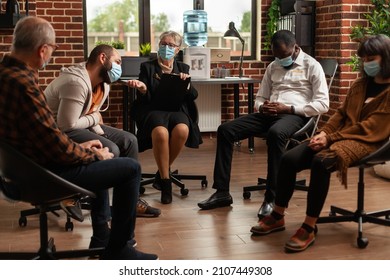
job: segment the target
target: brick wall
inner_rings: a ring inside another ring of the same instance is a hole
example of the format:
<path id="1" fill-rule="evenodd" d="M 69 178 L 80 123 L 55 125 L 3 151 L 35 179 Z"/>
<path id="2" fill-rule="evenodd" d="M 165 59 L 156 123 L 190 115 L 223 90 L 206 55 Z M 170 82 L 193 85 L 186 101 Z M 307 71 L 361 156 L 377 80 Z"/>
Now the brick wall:
<path id="1" fill-rule="evenodd" d="M 356 42 L 351 42 L 350 38 L 351 26 L 360 25 L 367 25 L 367 21 L 364 18 L 363 14 L 368 12 L 370 0 L 326 0 L 324 1 L 316 1 L 316 58 L 334 58 L 338 60 L 339 64 L 338 72 L 330 92 L 330 98 L 331 102 L 329 112 L 323 118 L 323 122 L 330 117 L 344 100 L 351 83 L 358 77 L 358 73 L 351 70 L 350 66 L 346 65 L 352 55 L 355 54 L 358 46 Z"/>
<path id="2" fill-rule="evenodd" d="M 316 58 L 335 58 L 339 61 L 340 67 L 331 90 L 331 109 L 324 119 L 328 118 L 344 99 L 350 84 L 357 78 L 357 73 L 351 71 L 350 67 L 345 64 L 356 50 L 357 45 L 349 40 L 350 27 L 357 24 L 367 24 L 363 17 L 363 13 L 368 12 L 370 0 L 325 0 L 316 2 Z M 40 82 L 43 88 L 58 75 L 59 69 L 63 66 L 68 66 L 84 60 L 83 43 L 83 21 L 82 0 L 31 0 L 29 5 L 30 14 L 45 18 L 53 24 L 57 35 L 57 42 L 60 46 L 59 50 L 55 53 L 52 62 L 45 69 L 39 72 Z M 110 96 L 110 110 L 103 115 L 106 123 L 122 128 L 122 94 L 121 87 L 114 85 Z M 264 74 L 265 68 L 273 58 L 270 51 L 261 51 L 261 62 L 257 61 L 244 62 L 244 75 L 259 78 Z M 222 86 L 222 120 L 228 120 L 233 118 L 233 86 Z M 12 29 L 0 29 L 0 58 L 8 51 L 12 40 Z M 267 21 L 267 10 L 272 0 L 261 1 L 261 12 L 262 36 L 265 36 L 265 25 Z M 240 88 L 240 113 L 246 113 L 247 89 Z M 237 74 L 238 62 L 223 65 L 231 69 L 232 74 Z M 20 1 L 22 10 L 24 1 Z M 223 66 L 219 64 L 211 67 Z M 4 6 L 6 1 L 2 1 Z M 257 85 L 254 90 L 257 91 Z"/>
<path id="3" fill-rule="evenodd" d="M 61 67 L 70 65 L 84 60 L 83 41 L 83 19 L 82 0 L 38 0 L 34 1 L 29 1 L 29 15 L 38 16 L 46 19 L 52 23 L 55 29 L 57 37 L 56 41 L 60 47 L 54 54 L 50 64 L 44 70 L 40 70 L 39 74 L 40 80 L 40 84 L 44 87 L 57 76 Z M 12 39 L 12 29 L 0 29 L 0 57 L 2 57 L 4 53 L 8 52 Z M 19 1 L 22 13 L 24 10 L 24 1 Z M 6 1 L 2 1 L 4 6 Z M 2 12 L 6 9 L 2 8 Z"/>

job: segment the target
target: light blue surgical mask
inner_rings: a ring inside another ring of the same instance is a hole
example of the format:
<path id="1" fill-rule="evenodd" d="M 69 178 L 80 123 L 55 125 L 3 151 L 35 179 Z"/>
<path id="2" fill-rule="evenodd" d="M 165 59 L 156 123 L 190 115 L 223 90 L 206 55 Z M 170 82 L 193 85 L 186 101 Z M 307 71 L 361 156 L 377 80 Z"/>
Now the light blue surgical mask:
<path id="1" fill-rule="evenodd" d="M 50 57 L 47 61 L 44 61 L 44 62 L 40 69 L 44 69 L 49 63 L 51 59 Z"/>
<path id="2" fill-rule="evenodd" d="M 161 45 L 158 50 L 158 55 L 164 60 L 171 60 L 175 55 L 175 47 L 171 47 L 167 45 Z"/>
<path id="3" fill-rule="evenodd" d="M 286 57 L 282 59 L 280 59 L 276 57 L 275 60 L 277 62 L 283 67 L 287 68 L 291 66 L 294 62 L 293 57 L 292 59 L 292 55 L 287 57 Z"/>
<path id="4" fill-rule="evenodd" d="M 107 71 L 109 79 L 110 79 L 111 83 L 115 82 L 116 81 L 121 77 L 122 73 L 122 67 L 118 64 L 114 62 L 112 62 L 112 66 L 110 70 Z"/>
<path id="5" fill-rule="evenodd" d="M 374 77 L 380 72 L 381 68 L 379 62 L 375 60 L 367 62 L 365 62 L 363 64 L 365 73 L 369 76 L 372 77 Z"/>

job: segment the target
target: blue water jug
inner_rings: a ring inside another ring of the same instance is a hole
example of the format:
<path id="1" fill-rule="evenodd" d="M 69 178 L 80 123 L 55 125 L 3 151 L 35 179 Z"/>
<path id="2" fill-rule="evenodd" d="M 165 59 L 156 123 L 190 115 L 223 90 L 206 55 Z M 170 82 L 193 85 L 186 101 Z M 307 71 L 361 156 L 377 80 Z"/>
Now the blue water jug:
<path id="1" fill-rule="evenodd" d="M 202 46 L 207 43 L 208 38 L 207 31 L 207 13 L 203 10 L 189 10 L 184 12 L 183 16 L 184 26 L 184 42 L 189 46 Z"/>

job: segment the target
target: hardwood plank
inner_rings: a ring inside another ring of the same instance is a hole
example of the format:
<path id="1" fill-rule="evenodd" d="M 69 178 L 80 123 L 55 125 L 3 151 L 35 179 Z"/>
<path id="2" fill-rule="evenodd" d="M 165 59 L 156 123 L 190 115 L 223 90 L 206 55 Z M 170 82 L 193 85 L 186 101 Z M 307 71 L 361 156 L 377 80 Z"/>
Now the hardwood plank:
<path id="1" fill-rule="evenodd" d="M 246 145 L 247 141 L 243 141 L 241 147 L 235 147 L 231 180 L 231 191 L 234 201 L 233 206 L 206 211 L 200 210 L 197 206 L 198 202 L 207 198 L 214 192 L 212 188 L 212 175 L 215 153 L 216 139 L 204 137 L 204 142 L 199 149 L 189 149 L 185 148 L 172 168 L 178 168 L 181 173 L 207 175 L 209 187 L 202 189 L 198 181 L 186 181 L 186 186 L 189 190 L 189 196 L 182 197 L 178 188 L 174 187 L 173 204 L 165 205 L 160 204 L 160 192 L 150 186 L 146 186 L 146 193 L 141 196 L 153 206 L 161 208 L 162 214 L 157 218 L 137 218 L 136 239 L 140 250 L 157 253 L 160 259 L 172 260 L 179 259 L 187 260 L 196 259 L 212 260 L 247 259 L 267 259 L 271 260 L 310 259 L 316 260 L 337 259 L 367 260 L 374 259 L 390 259 L 390 249 L 389 228 L 367 223 L 363 225 L 364 234 L 370 241 L 366 249 L 359 249 L 356 244 L 357 230 L 357 223 L 322 224 L 318 225 L 319 231 L 314 245 L 304 252 L 296 254 L 285 254 L 283 247 L 288 238 L 293 235 L 303 221 L 306 205 L 306 192 L 295 191 L 286 215 L 286 230 L 267 236 L 252 236 L 249 230 L 257 221 L 257 211 L 263 199 L 263 192 L 253 192 L 249 201 L 242 198 L 242 187 L 256 183 L 259 176 L 264 177 L 266 173 L 266 162 L 265 141 L 255 138 L 255 154 L 250 154 Z M 20 210 L 31 208 L 27 203 L 12 203 L 0 198 L 0 251 L 37 250 L 39 241 L 37 217 L 30 216 L 26 227 L 20 229 L 18 222 Z M 55 238 L 57 251 L 88 247 L 91 233 L 91 224 L 87 210 L 85 212 L 86 220 L 82 223 L 74 221 L 74 232 L 65 232 L 64 227 L 66 220 L 64 214 L 60 212 L 60 217 L 49 214 L 49 235 Z M 327 215 L 331 204 L 354 210 L 356 206 L 356 187 L 358 176 L 357 168 L 349 168 L 348 189 L 344 188 L 339 182 L 336 174 L 332 174 L 330 191 L 322 215 Z M 390 195 L 390 181 L 377 177 L 371 169 L 366 174 L 366 211 L 390 208 L 388 199 Z M 151 149 L 140 154 L 140 160 L 144 172 L 157 172 Z M 302 171 L 297 178 L 309 179 L 309 171 Z"/>

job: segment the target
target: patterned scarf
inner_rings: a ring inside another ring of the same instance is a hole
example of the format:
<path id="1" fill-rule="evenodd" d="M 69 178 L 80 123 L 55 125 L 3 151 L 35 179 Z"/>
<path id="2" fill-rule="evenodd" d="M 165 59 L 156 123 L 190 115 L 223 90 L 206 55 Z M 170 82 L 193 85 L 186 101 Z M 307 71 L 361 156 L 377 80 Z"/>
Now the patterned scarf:
<path id="1" fill-rule="evenodd" d="M 159 56 L 158 58 L 158 63 L 161 68 L 163 73 L 168 73 L 168 74 L 172 72 L 173 68 L 173 58 L 172 61 L 168 61 L 170 62 L 168 66 L 164 64 L 163 65 L 163 61 Z"/>

